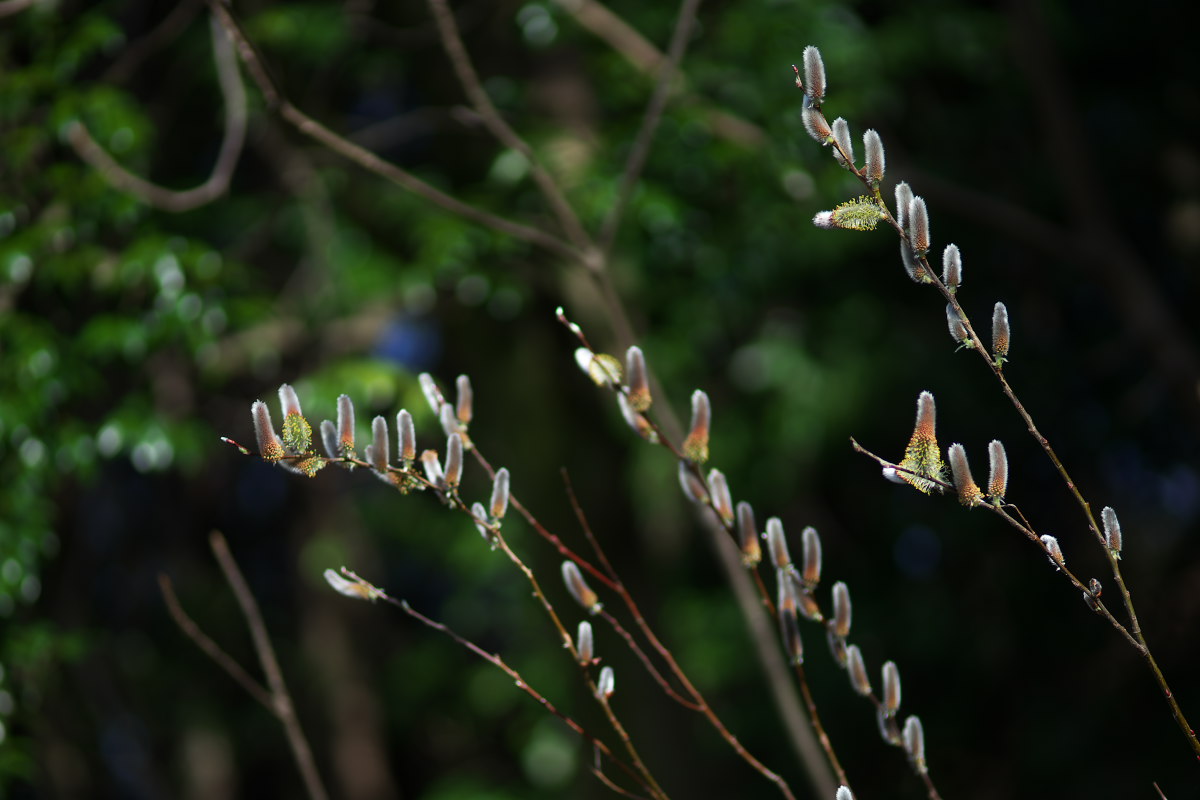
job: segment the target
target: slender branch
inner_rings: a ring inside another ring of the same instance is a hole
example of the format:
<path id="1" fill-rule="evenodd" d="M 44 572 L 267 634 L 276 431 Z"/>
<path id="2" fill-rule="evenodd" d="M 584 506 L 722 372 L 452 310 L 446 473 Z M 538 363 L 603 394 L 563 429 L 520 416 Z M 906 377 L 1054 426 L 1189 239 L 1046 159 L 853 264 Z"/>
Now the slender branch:
<path id="1" fill-rule="evenodd" d="M 112 186 L 135 196 L 146 204 L 170 212 L 187 212 L 211 202 L 227 191 L 244 144 L 247 125 L 246 94 L 237 66 L 237 61 L 229 39 L 222 34 L 219 24 L 213 19 L 211 29 L 214 59 L 225 108 L 224 134 L 211 175 L 200 185 L 192 189 L 179 191 L 162 187 L 136 175 L 118 163 L 91 135 L 82 122 L 73 122 L 68 129 L 68 140 L 80 158 L 98 170 Z"/>
<path id="2" fill-rule="evenodd" d="M 189 638 L 248 693 L 273 714 L 277 713 L 270 693 L 249 675 L 241 666 L 207 635 L 200 628 L 185 612 L 179 602 L 171 580 L 167 575 L 160 573 L 158 577 L 159 586 L 170 615 L 182 632 Z"/>
<path id="3" fill-rule="evenodd" d="M 455 19 L 448 6 L 447 0 L 428 0 L 443 45 L 459 80 L 473 107 L 491 133 L 504 145 L 522 154 L 529 161 L 531 174 L 572 244 L 584 252 L 592 247 L 591 239 L 559 186 L 543 166 L 530 146 L 508 125 L 494 105 L 484 89 L 463 42 Z"/>
<path id="4" fill-rule="evenodd" d="M 310 748 L 296 715 L 293 702 L 286 685 L 258 606 L 222 535 L 215 531 L 210 536 L 210 547 L 234 594 L 249 629 L 257 656 L 266 676 L 271 696 L 271 705 L 284 728 L 291 749 L 309 796 L 313 800 L 325 800 L 328 796 L 322 783 Z"/>
<path id="5" fill-rule="evenodd" d="M 211 9 L 237 47 L 239 57 L 269 106 L 298 131 L 359 166 L 431 202 L 445 210 L 488 228 L 511 236 L 573 262 L 582 260 L 582 255 L 569 243 L 543 231 L 496 215 L 466 203 L 440 190 L 393 163 L 335 133 L 291 104 L 276 87 L 254 48 L 228 9 L 218 0 L 208 0 Z"/>
<path id="6" fill-rule="evenodd" d="M 672 80 L 675 76 L 687 45 L 695 21 L 700 0 L 682 0 L 666 58 L 660 65 L 656 84 L 625 166 L 619 185 L 617 196 L 604 221 L 599 239 L 600 249 L 607 254 L 612 248 L 626 207 L 647 160 L 650 148 L 670 92 Z"/>
<path id="7" fill-rule="evenodd" d="M 204 5 L 204 0 L 181 0 L 161 22 L 145 35 L 123 48 L 117 60 L 105 70 L 100 81 L 107 84 L 119 84 L 125 82 L 150 55 L 170 41 L 176 38 Z"/>

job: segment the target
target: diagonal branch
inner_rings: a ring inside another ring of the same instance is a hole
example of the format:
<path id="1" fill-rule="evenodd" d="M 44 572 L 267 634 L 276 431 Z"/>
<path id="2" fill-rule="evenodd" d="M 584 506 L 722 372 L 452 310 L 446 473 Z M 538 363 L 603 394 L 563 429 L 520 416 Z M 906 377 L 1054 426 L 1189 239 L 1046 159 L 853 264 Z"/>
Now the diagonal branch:
<path id="1" fill-rule="evenodd" d="M 96 169 L 115 187 L 135 196 L 144 203 L 169 212 L 187 212 L 211 202 L 227 191 L 244 144 L 247 125 L 246 97 L 233 49 L 227 37 L 223 36 L 217 22 L 213 19 L 211 26 L 214 60 L 225 107 L 225 121 L 222 141 L 212 172 L 204 182 L 195 188 L 179 191 L 166 188 L 135 175 L 120 164 L 97 142 L 81 122 L 73 122 L 68 131 L 68 140 L 80 158 Z"/>
<path id="2" fill-rule="evenodd" d="M 532 176 L 572 244 L 582 250 L 590 249 L 591 240 L 561 189 L 537 158 L 529 144 L 522 139 L 501 116 L 484 89 L 460 35 L 457 23 L 445 0 L 429 0 L 429 5 L 437 26 L 441 40 L 457 76 L 474 109 L 480 116 L 484 124 L 502 144 L 522 154 L 529 162 Z"/>
<path id="3" fill-rule="evenodd" d="M 671 86 L 691 34 L 700 0 L 683 0 L 665 60 L 661 63 L 656 85 L 646 109 L 640 129 L 628 158 L 620 184 L 617 197 L 604 222 L 599 239 L 601 250 L 606 253 L 610 251 L 619 229 L 621 218 L 632 194 L 634 187 L 644 168 L 654 136 L 671 90 Z"/>
<path id="4" fill-rule="evenodd" d="M 218 0 L 208 0 L 210 8 L 236 47 L 239 57 L 269 106 L 298 131 L 365 169 L 423 198 L 448 211 L 485 227 L 514 237 L 571 261 L 581 260 L 581 254 L 570 244 L 556 236 L 493 214 L 463 202 L 330 130 L 291 104 L 278 90 L 254 48 L 228 9 Z"/>
<path id="5" fill-rule="evenodd" d="M 285 683 L 259 608 L 222 535 L 215 531 L 210 536 L 210 546 L 222 571 L 234 594 L 250 632 L 256 653 L 267 679 L 271 697 L 271 706 L 283 727 L 309 796 L 313 800 L 326 800 L 328 796 L 319 776 L 311 750 L 296 715 L 293 702 Z"/>

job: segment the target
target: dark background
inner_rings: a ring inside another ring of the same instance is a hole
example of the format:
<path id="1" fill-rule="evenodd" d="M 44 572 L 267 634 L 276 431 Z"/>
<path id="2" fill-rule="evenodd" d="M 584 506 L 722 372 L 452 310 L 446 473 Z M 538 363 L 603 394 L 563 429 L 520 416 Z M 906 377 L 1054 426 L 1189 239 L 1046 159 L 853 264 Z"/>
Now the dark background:
<path id="1" fill-rule="evenodd" d="M 251 85 L 248 141 L 227 196 L 187 214 L 159 212 L 115 190 L 66 144 L 66 125 L 80 119 L 123 165 L 169 188 L 196 186 L 209 172 L 221 138 L 221 106 L 202 3 L 66 1 L 0 18 L 0 783 L 7 797 L 296 797 L 303 791 L 278 724 L 184 638 L 165 612 L 156 577 L 168 573 L 196 622 L 258 676 L 245 625 L 206 545 L 209 530 L 223 530 L 264 612 L 322 774 L 335 797 L 506 798 L 610 795 L 581 767 L 588 750 L 493 668 L 391 608 L 348 602 L 325 587 L 320 571 L 346 564 L 510 661 L 541 692 L 602 736 L 608 730 L 518 574 L 429 496 L 399 497 L 366 474 L 328 470 L 310 482 L 241 455 L 218 436 L 253 442 L 249 405 L 293 383 L 315 425 L 344 391 L 356 400 L 362 437 L 370 416 L 412 409 L 423 448 L 443 444 L 414 375 L 471 376 L 477 396 L 472 435 L 489 459 L 512 470 L 514 491 L 552 531 L 582 549 L 559 471 L 566 468 L 605 547 L 678 657 L 748 748 L 808 795 L 704 530 L 680 495 L 670 454 L 634 439 L 611 401 L 573 366 L 573 341 L 552 314 L 562 304 L 600 349 L 618 350 L 609 317 L 580 269 L 448 214 L 306 140 L 268 111 Z M 1193 797 L 1200 773 L 1143 663 L 1021 536 L 990 515 L 882 481 L 874 463 L 851 452 L 847 437 L 899 459 L 921 389 L 937 395 L 941 444 L 963 442 L 982 481 L 988 440 L 1006 442 L 1012 471 L 1009 494 L 1040 532 L 1057 535 L 1073 571 L 1117 594 L 1077 506 L 976 355 L 953 351 L 938 294 L 905 278 L 892 232 L 820 231 L 808 220 L 861 190 L 802 130 L 791 68 L 807 43 L 821 47 L 829 75 L 828 114 L 883 134 L 891 184 L 904 178 L 929 202 L 935 255 L 951 240 L 964 252 L 963 304 L 985 336 L 993 302 L 1006 302 L 1014 330 L 1008 377 L 1094 507 L 1115 506 L 1126 533 L 1124 568 L 1146 635 L 1186 712 L 1200 716 L 1200 574 L 1196 300 L 1200 225 L 1200 92 L 1191 27 L 1173 20 L 1179 4 L 777 2 L 705 2 L 683 66 L 686 94 L 669 105 L 613 253 L 612 272 L 648 358 L 678 415 L 697 386 L 714 400 L 713 462 L 763 519 L 780 515 L 794 542 L 809 523 L 823 533 L 826 583 L 845 579 L 855 602 L 853 632 L 874 678 L 886 659 L 900 664 L 905 711 L 923 718 L 931 773 L 945 797 L 1150 797 Z M 289 98 L 316 119 L 469 202 L 537 227 L 554 225 L 532 182 L 469 112 L 423 3 L 234 3 L 235 11 Z M 653 82 L 556 4 L 470 1 L 454 9 L 492 99 L 549 164 L 591 230 L 604 219 Z M 668 702 L 608 630 L 598 630 L 598 653 L 617 670 L 615 708 L 674 797 L 778 797 L 698 719 Z M 808 673 L 832 739 L 860 798 L 924 796 L 900 752 L 881 743 L 872 713 L 830 661 L 819 628 L 807 624 Z M 539 573 L 571 628 L 581 616 L 557 582 L 558 556 L 516 520 L 504 531 Z M 661 50 L 671 34 L 675 4 L 614 0 L 609 8 Z M 487 479 L 475 469 L 463 483 L 466 498 L 486 500 Z M 735 138 L 713 112 L 741 120 Z"/>

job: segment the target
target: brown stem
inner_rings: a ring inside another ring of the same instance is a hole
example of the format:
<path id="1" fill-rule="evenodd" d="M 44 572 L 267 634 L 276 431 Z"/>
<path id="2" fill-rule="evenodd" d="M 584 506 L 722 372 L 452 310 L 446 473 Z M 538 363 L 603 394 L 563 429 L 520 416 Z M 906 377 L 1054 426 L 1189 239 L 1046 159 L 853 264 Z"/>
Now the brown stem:
<path id="1" fill-rule="evenodd" d="M 266 676 L 271 696 L 271 706 L 284 728 L 291 749 L 309 796 L 313 800 L 325 800 L 328 796 L 320 778 L 310 747 L 297 718 L 293 702 L 286 685 L 258 606 L 222 535 L 215 531 L 210 534 L 210 547 L 234 594 L 250 632 L 256 654 Z"/>

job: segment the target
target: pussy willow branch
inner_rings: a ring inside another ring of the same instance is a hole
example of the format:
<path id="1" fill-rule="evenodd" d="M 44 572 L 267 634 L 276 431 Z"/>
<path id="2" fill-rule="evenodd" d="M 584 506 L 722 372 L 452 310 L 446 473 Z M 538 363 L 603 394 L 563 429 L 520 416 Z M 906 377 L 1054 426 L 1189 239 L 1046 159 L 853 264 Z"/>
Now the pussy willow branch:
<path id="1" fill-rule="evenodd" d="M 1105 546 L 1104 537 L 1089 504 L 1046 437 L 1041 432 L 1007 380 L 1000 365 L 989 356 L 989 351 L 958 301 L 955 293 L 950 291 L 930 264 L 926 255 L 920 254 L 917 259 L 928 281 L 933 284 L 952 307 L 966 331 L 974 349 L 998 382 L 1003 393 L 1009 400 L 1025 424 L 1028 431 L 1047 455 L 1083 513 L 1089 528 L 1106 554 L 1112 575 L 1119 589 L 1131 626 L 1130 639 L 1145 660 L 1168 704 L 1171 714 L 1195 755 L 1200 759 L 1200 740 L 1185 716 L 1152 653 L 1141 629 L 1131 595 L 1125 583 L 1118 560 Z M 878 186 L 873 186 L 863 171 L 855 167 L 853 159 L 835 141 L 830 144 L 839 152 L 852 173 L 873 193 L 876 201 L 885 212 L 885 218 L 905 244 L 911 244 L 909 237 L 888 209 Z"/>
<path id="2" fill-rule="evenodd" d="M 313 800 L 325 800 L 328 796 L 319 776 L 311 750 L 296 715 L 293 701 L 284 681 L 282 673 L 258 606 L 222 535 L 215 531 L 210 535 L 210 547 L 235 597 L 249 629 L 256 654 L 265 674 L 270 692 L 271 708 L 283 726 L 291 749 L 309 796 Z"/>
<path id="3" fill-rule="evenodd" d="M 246 96 L 231 43 L 215 20 L 210 24 L 214 60 L 225 107 L 224 133 L 211 175 L 200 185 L 192 189 L 179 191 L 162 187 L 134 174 L 119 164 L 91 135 L 81 121 L 72 123 L 68 130 L 68 140 L 80 158 L 92 166 L 115 187 L 136 197 L 146 204 L 171 212 L 189 211 L 211 202 L 226 192 L 243 148 L 247 125 Z"/>
<path id="4" fill-rule="evenodd" d="M 558 709 L 543 695 L 531 686 L 516 669 L 507 664 L 498 654 L 490 653 L 444 624 L 428 617 L 412 608 L 406 601 L 393 597 L 383 590 L 365 581 L 353 572 L 344 568 L 342 572 L 349 577 L 371 587 L 378 598 L 399 609 L 422 624 L 447 636 L 466 649 L 504 672 L 514 680 L 516 686 L 529 695 L 540 705 L 563 722 L 630 777 L 656 796 L 661 796 L 661 789 L 657 794 L 652 786 L 645 783 L 644 778 L 617 757 L 606 743 L 586 730 L 582 725 Z M 626 796 L 632 796 L 629 792 L 616 785 L 599 768 L 591 767 L 593 774 L 609 788 Z"/>

